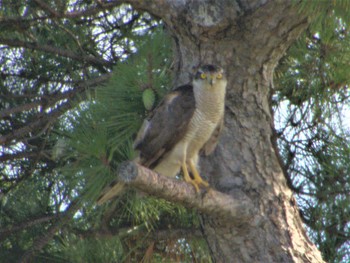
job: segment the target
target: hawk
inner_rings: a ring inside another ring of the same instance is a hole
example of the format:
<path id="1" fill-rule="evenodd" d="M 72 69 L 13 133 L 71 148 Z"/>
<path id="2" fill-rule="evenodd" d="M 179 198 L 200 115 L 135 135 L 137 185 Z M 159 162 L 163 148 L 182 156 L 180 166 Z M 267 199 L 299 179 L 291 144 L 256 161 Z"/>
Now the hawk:
<path id="1" fill-rule="evenodd" d="M 141 165 L 147 167 L 164 176 L 174 177 L 182 170 L 185 181 L 191 183 L 198 193 L 200 185 L 208 187 L 208 183 L 202 179 L 197 169 L 199 155 L 200 151 L 207 155 L 215 149 L 218 138 L 223 126 L 224 106 L 227 81 L 223 70 L 221 67 L 213 65 L 204 65 L 198 69 L 191 84 L 181 86 L 171 91 L 163 100 L 143 124 L 134 143 L 134 149 L 138 152 L 138 156 L 135 161 Z M 97 202 L 101 204 L 115 196 L 120 192 L 123 187 L 122 183 L 112 182 L 102 193 Z"/>

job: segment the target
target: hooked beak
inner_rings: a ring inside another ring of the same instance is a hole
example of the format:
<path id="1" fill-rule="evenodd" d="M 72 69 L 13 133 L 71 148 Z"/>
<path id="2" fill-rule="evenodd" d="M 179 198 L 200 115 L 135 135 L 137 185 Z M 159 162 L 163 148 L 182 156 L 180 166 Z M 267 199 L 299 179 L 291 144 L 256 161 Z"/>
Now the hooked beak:
<path id="1" fill-rule="evenodd" d="M 214 82 L 214 78 L 215 77 L 211 76 L 209 78 L 209 83 L 212 87 L 213 85 L 215 81 Z"/>

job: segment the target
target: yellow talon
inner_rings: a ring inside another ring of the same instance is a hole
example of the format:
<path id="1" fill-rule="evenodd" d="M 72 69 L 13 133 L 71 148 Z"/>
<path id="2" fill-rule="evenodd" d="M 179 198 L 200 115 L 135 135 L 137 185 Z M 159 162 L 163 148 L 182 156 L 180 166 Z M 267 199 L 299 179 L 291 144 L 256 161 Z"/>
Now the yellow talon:
<path id="1" fill-rule="evenodd" d="M 209 186 L 208 182 L 204 181 L 199 174 L 198 171 L 192 161 L 189 162 L 189 163 L 191 171 L 193 175 L 194 179 L 192 179 L 189 175 L 186 163 L 183 163 L 182 165 L 182 169 L 185 181 L 192 184 L 194 186 L 197 193 L 200 192 L 199 186 L 202 185 L 206 186 L 204 187 L 209 187 Z"/>
<path id="2" fill-rule="evenodd" d="M 183 162 L 182 167 L 184 178 L 185 181 L 192 184 L 194 186 L 197 193 L 199 192 L 199 187 L 194 180 L 193 181 L 189 175 L 187 168 L 186 163 L 184 163 Z"/>
<path id="3" fill-rule="evenodd" d="M 190 182 L 192 180 L 189 175 L 186 164 L 184 162 L 182 165 L 182 169 L 184 177 L 184 179 L 186 182 Z"/>
<path id="4" fill-rule="evenodd" d="M 202 179 L 202 177 L 200 176 L 198 171 L 196 167 L 192 161 L 189 162 L 189 163 L 191 170 L 192 173 L 194 178 L 192 181 L 198 185 L 204 185 L 205 187 L 209 187 L 209 183 Z"/>

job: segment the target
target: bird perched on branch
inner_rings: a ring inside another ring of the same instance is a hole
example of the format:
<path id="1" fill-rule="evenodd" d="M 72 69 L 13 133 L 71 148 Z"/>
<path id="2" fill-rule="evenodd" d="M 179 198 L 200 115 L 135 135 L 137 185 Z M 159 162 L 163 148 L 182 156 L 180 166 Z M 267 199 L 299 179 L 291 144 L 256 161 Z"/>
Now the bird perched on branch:
<path id="1" fill-rule="evenodd" d="M 191 84 L 181 86 L 170 92 L 148 118 L 144 122 L 138 134 L 133 147 L 138 151 L 138 156 L 135 161 L 140 164 L 151 169 L 164 176 L 175 177 L 181 169 L 185 180 L 185 181 L 191 183 L 198 193 L 200 185 L 207 187 L 208 183 L 202 179 L 198 171 L 198 158 L 201 151 L 206 155 L 210 154 L 215 148 L 217 143 L 218 137 L 223 127 L 224 105 L 227 81 L 224 72 L 222 68 L 214 65 L 204 65 L 198 69 Z M 116 181 L 111 183 L 103 192 L 97 201 L 100 204 L 116 196 L 123 189 L 123 184 Z"/>

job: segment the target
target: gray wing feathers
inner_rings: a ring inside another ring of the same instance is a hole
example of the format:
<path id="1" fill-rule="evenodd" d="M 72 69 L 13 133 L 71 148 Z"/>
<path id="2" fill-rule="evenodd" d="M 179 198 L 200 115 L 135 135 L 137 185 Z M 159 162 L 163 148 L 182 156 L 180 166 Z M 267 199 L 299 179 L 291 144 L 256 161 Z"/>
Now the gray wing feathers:
<path id="1" fill-rule="evenodd" d="M 135 149 L 139 151 L 140 159 L 140 164 L 150 168 L 154 168 L 158 162 L 169 152 L 178 141 L 180 141 L 185 134 L 195 109 L 195 103 L 192 86 L 186 85 L 187 86 L 182 86 L 169 93 L 155 111 L 147 123 L 143 125 L 143 134 L 140 134 L 138 140 L 135 144 Z"/>
<path id="2" fill-rule="evenodd" d="M 139 156 L 136 161 L 142 165 L 153 169 L 157 164 L 185 134 L 195 109 L 195 101 L 193 93 L 193 87 L 189 85 L 178 87 L 178 88 L 168 94 L 147 120 L 145 120 L 137 135 L 134 145 L 135 150 L 139 151 Z M 126 186 L 116 180 L 103 190 L 103 191 L 97 201 L 98 204 L 101 204 L 121 193 Z"/>

